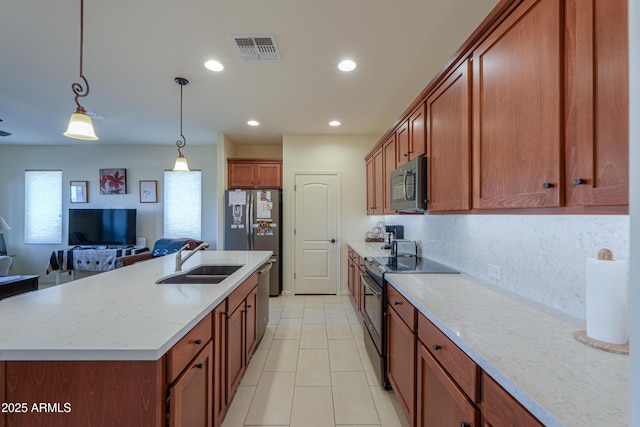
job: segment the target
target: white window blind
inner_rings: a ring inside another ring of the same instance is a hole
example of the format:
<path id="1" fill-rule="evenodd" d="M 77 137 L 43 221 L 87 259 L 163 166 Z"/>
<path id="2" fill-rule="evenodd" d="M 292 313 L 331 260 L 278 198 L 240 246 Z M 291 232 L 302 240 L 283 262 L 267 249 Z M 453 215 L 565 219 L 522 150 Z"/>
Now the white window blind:
<path id="1" fill-rule="evenodd" d="M 25 172 L 25 244 L 62 244 L 62 170 L 30 170 Z"/>
<path id="2" fill-rule="evenodd" d="M 181 172 L 165 171 L 164 178 L 164 237 L 169 238 L 184 238 L 201 239 L 201 171 Z"/>

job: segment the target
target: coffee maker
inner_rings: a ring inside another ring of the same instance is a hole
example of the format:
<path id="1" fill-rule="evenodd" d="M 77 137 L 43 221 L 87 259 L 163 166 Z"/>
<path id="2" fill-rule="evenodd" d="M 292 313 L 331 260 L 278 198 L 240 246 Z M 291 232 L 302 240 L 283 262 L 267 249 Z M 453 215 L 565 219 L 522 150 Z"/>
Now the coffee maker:
<path id="1" fill-rule="evenodd" d="M 404 239 L 404 226 L 400 225 L 385 225 L 385 237 L 384 244 L 381 249 L 391 249 L 391 243 L 396 239 Z"/>

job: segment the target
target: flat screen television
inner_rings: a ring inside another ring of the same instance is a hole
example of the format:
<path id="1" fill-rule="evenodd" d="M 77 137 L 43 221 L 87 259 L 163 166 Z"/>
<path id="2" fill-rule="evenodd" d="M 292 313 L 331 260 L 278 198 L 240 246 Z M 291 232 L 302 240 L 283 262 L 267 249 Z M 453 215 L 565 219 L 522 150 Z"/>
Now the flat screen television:
<path id="1" fill-rule="evenodd" d="M 135 245 L 136 237 L 136 209 L 122 209 L 69 209 L 69 245 L 76 246 L 124 246 Z"/>

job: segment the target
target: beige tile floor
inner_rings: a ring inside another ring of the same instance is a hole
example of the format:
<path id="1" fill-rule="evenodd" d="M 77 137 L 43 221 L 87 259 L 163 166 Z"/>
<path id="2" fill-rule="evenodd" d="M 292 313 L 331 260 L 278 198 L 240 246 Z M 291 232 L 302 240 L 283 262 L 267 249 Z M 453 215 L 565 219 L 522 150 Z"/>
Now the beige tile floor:
<path id="1" fill-rule="evenodd" d="M 386 427 L 404 427 L 409 425 L 393 392 L 384 390 L 377 384 L 372 366 L 363 347 L 363 329 L 350 298 L 346 296 L 282 296 L 270 299 L 270 320 L 264 338 L 255 352 L 223 422 L 222 427 L 263 426 L 319 427 L 337 427 L 350 425 Z"/>

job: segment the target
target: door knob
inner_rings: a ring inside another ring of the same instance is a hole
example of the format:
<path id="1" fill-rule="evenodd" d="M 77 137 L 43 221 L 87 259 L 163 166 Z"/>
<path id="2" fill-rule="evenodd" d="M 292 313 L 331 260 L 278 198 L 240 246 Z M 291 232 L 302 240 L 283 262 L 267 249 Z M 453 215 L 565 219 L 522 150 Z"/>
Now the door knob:
<path id="1" fill-rule="evenodd" d="M 331 243 L 335 243 L 337 241 L 335 239 L 331 239 L 330 241 Z"/>

